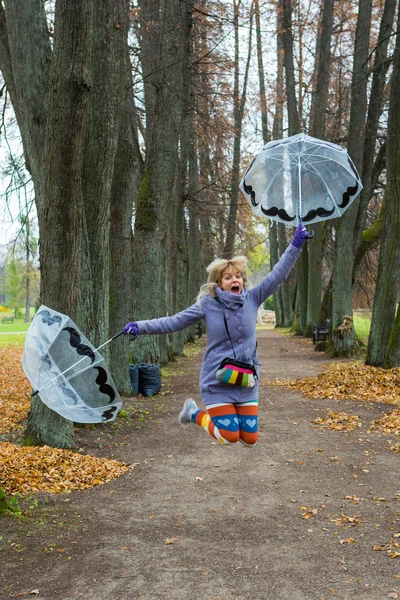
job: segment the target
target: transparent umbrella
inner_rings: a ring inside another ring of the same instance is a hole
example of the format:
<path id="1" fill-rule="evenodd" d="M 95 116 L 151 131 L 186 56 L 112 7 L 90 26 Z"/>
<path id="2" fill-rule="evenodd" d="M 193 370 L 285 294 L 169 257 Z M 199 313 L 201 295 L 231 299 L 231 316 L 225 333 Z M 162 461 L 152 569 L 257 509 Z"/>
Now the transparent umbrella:
<path id="1" fill-rule="evenodd" d="M 282 223 L 296 225 L 300 222 L 307 224 L 334 218 L 340 217 L 362 190 L 362 183 L 355 167 L 347 152 L 338 145 L 311 137 L 303 133 L 280 140 L 269 142 L 255 155 L 240 184 L 240 188 L 247 199 L 254 213 Z"/>
<path id="2" fill-rule="evenodd" d="M 98 350 L 120 335 L 119 333 L 96 349 L 80 331 L 69 317 L 42 305 L 34 317 L 27 334 L 22 361 L 23 368 L 35 391 L 32 396 L 39 394 L 42 401 L 50 408 L 67 419 L 81 423 L 105 422 L 114 420 L 122 404 L 121 398 L 106 366 L 104 358 Z"/>

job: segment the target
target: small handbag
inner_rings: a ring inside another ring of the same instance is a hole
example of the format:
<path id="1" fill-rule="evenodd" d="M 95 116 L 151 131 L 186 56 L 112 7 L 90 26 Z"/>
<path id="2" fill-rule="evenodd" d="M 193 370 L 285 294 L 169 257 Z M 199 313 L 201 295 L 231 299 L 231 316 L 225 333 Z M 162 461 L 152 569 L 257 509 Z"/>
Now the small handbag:
<path id="1" fill-rule="evenodd" d="M 216 373 L 217 379 L 223 383 L 235 385 L 248 388 L 253 388 L 255 385 L 256 370 L 254 366 L 249 364 L 238 361 L 233 358 L 225 358 L 221 363 Z"/>
<path id="2" fill-rule="evenodd" d="M 249 388 L 253 388 L 255 385 L 255 380 L 257 376 L 257 373 L 254 365 L 236 360 L 236 357 L 232 340 L 230 335 L 224 310 L 221 305 L 225 326 L 231 344 L 234 357 L 228 357 L 223 359 L 216 373 L 216 378 L 222 383 L 234 385 Z M 217 302 L 221 304 L 220 300 L 216 298 Z"/>

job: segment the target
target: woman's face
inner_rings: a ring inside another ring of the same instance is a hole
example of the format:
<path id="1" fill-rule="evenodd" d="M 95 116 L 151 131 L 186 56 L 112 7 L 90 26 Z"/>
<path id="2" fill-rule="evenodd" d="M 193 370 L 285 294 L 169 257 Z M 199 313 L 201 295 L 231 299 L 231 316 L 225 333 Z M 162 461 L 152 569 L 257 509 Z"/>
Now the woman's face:
<path id="1" fill-rule="evenodd" d="M 225 290 L 238 295 L 242 293 L 243 287 L 243 277 L 240 271 L 236 269 L 231 265 L 224 270 L 222 274 L 222 278 L 220 284 L 221 289 Z"/>

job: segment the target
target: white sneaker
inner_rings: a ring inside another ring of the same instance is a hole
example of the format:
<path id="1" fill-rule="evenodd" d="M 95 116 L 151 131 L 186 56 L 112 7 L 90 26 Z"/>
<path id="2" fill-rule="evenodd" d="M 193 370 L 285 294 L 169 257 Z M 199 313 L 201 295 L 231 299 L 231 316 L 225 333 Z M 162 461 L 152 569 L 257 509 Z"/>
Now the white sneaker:
<path id="1" fill-rule="evenodd" d="M 182 409 L 179 414 L 179 422 L 182 426 L 186 426 L 193 422 L 191 418 L 193 414 L 199 410 L 197 405 L 194 399 L 190 398 L 185 401 Z"/>

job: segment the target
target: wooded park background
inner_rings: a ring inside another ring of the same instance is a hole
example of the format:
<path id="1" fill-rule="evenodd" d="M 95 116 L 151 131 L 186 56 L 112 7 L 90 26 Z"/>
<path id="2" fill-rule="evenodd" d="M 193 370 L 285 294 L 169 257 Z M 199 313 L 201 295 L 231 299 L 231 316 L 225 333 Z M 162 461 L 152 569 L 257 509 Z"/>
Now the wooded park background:
<path id="1" fill-rule="evenodd" d="M 255 221 L 237 186 L 254 152 L 269 141 L 302 132 L 345 146 L 360 173 L 364 190 L 340 220 L 314 224 L 315 236 L 303 249 L 296 272 L 273 298 L 278 326 L 291 325 L 294 313 L 299 312 L 298 333 L 309 336 L 313 325 L 331 317 L 330 352 L 337 356 L 349 356 L 359 348 L 354 330 L 339 327 L 361 301 L 373 309 L 366 363 L 387 368 L 400 366 L 400 313 L 398 306 L 400 267 L 400 43 L 398 2 L 394 0 L 268 0 L 198 0 L 101 0 L 0 0 L 0 67 L 2 75 L 2 136 L 15 126 L 22 141 L 26 184 L 33 183 L 39 234 L 41 302 L 72 317 L 94 345 L 100 345 L 130 321 L 173 314 L 191 304 L 205 278 L 205 267 L 214 257 L 250 254 L 257 263 L 257 248 L 266 246 L 272 268 L 295 231 L 273 223 Z M 130 393 L 129 361 L 161 363 L 180 353 L 192 330 L 168 336 L 144 336 L 130 346 L 126 337 L 110 345 L 108 359 L 115 380 L 122 393 Z M 33 399 L 28 428 L 37 440 L 66 447 L 72 444 L 72 425 Z M 26 213 L 21 223 L 30 222 Z"/>

